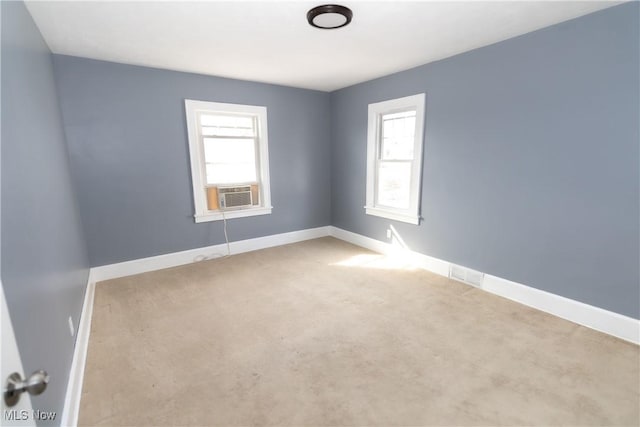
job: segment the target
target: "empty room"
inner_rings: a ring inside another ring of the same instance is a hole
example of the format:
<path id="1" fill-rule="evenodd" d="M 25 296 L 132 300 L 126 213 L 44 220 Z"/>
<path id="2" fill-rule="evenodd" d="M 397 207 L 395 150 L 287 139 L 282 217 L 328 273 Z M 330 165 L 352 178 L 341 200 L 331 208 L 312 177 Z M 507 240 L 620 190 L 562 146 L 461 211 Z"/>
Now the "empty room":
<path id="1" fill-rule="evenodd" d="M 640 2 L 632 1 L 198 1 L 26 1 L 0 1 L 1 45 L 0 255 L 2 426 L 640 426 Z"/>

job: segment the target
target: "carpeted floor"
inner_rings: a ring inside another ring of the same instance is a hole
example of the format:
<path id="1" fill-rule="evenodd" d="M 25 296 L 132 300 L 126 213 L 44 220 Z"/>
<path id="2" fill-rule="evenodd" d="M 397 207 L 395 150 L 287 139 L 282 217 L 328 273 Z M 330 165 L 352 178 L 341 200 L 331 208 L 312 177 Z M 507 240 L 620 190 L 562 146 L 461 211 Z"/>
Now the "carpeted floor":
<path id="1" fill-rule="evenodd" d="M 640 347 L 430 273 L 407 268 L 400 262 L 332 238 L 325 238 L 99 283 L 97 287 L 80 414 L 80 425 L 266 425 L 275 426 L 562 425 L 640 425 Z"/>

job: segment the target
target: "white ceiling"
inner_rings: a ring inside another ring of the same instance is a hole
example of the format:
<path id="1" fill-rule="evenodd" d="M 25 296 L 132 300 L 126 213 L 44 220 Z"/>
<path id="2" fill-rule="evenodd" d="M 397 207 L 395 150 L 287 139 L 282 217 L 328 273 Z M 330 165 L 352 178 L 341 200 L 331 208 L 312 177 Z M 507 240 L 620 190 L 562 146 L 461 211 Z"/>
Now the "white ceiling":
<path id="1" fill-rule="evenodd" d="M 335 30 L 322 30 L 311 27 L 306 21 L 306 12 L 323 1 L 299 1 L 119 2 L 89 1 L 82 2 L 30 1 L 27 6 L 50 48 L 55 53 L 161 68 L 328 91 L 337 89 L 443 58 L 503 40 L 620 3 L 609 1 L 441 1 L 437 2 L 377 1 L 338 1 L 353 10 L 353 21 L 349 26 Z"/>

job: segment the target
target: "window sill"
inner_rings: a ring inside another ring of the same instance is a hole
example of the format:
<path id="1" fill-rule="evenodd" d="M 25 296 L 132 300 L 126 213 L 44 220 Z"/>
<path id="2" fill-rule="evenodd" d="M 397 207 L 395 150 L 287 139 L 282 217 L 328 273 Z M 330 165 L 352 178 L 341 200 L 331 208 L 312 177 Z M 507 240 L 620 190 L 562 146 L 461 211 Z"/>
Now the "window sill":
<path id="1" fill-rule="evenodd" d="M 393 220 L 404 222 L 416 225 L 419 225 L 420 219 L 419 215 L 414 215 L 392 211 L 380 208 L 365 206 L 365 210 L 367 215 L 371 215 Z"/>
<path id="2" fill-rule="evenodd" d="M 222 213 L 218 211 L 214 212 L 210 212 L 203 214 L 198 214 L 194 216 L 196 223 L 223 220 L 223 218 L 229 219 L 247 217 L 261 215 L 272 214 L 272 207 L 259 207 L 255 208 L 234 210 L 224 211 L 224 218 Z"/>

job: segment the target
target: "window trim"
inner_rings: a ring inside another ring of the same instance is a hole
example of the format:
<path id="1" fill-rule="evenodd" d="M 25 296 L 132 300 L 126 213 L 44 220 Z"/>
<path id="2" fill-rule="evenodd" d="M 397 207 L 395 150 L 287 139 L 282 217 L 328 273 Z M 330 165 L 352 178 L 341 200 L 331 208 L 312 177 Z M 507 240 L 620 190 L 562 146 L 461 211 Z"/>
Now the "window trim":
<path id="1" fill-rule="evenodd" d="M 365 213 L 371 215 L 418 225 L 420 221 L 420 202 L 423 158 L 425 102 L 426 97 L 425 93 L 369 104 L 368 111 L 367 154 L 366 198 Z M 414 146 L 411 175 L 410 201 L 408 209 L 400 209 L 377 204 L 376 197 L 378 168 L 377 161 L 379 159 L 382 133 L 381 128 L 383 115 L 412 109 L 416 110 Z"/>
<path id="2" fill-rule="evenodd" d="M 271 214 L 273 208 L 271 204 L 269 168 L 267 108 L 263 106 L 259 106 L 203 101 L 185 99 L 185 110 L 187 125 L 194 207 L 194 218 L 196 223 L 260 215 Z M 211 211 L 207 209 L 207 198 L 206 191 L 207 183 L 205 173 L 205 160 L 198 127 L 197 116 L 199 112 L 231 114 L 248 114 L 253 115 L 257 118 L 258 132 L 258 142 L 257 146 L 258 154 L 259 183 L 262 200 L 259 206 L 233 210 L 219 211 Z"/>

